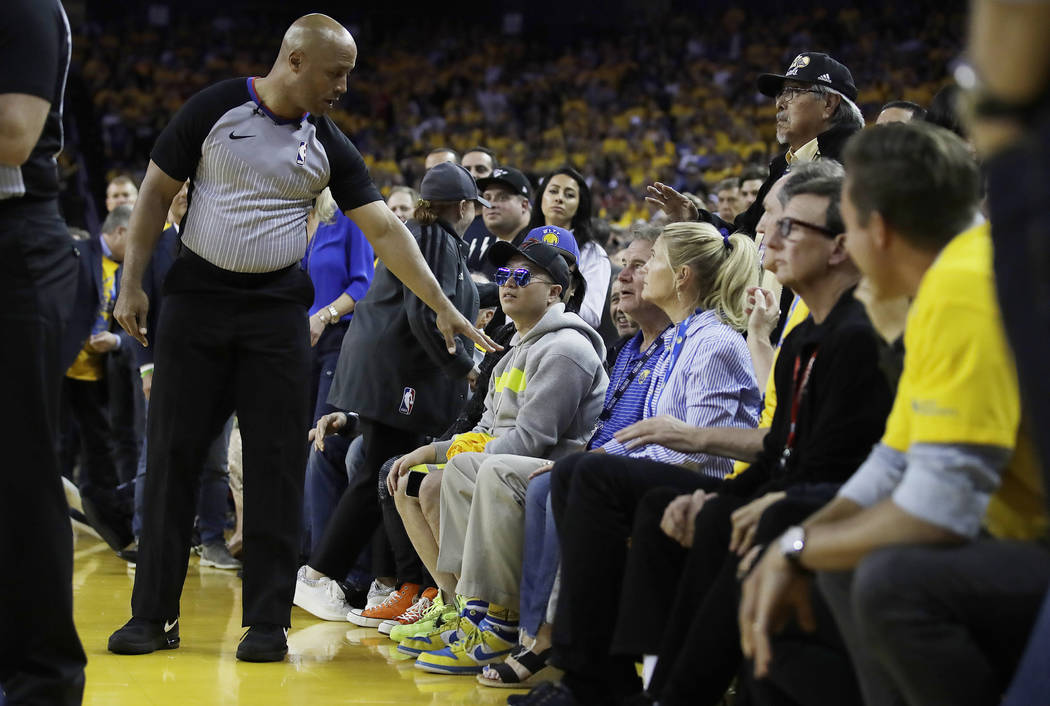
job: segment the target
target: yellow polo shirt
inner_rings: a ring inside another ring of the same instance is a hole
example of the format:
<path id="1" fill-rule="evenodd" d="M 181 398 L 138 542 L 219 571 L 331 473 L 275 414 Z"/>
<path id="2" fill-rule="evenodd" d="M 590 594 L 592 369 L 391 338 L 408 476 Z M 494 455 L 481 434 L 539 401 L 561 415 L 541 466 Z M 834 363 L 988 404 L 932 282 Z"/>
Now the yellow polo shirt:
<path id="1" fill-rule="evenodd" d="M 905 336 L 905 362 L 896 397 L 882 442 L 903 453 L 913 444 L 971 444 L 997 446 L 1014 452 L 1001 477 L 1001 484 L 988 505 L 984 523 L 990 533 L 1000 538 L 1033 539 L 1046 536 L 1047 518 L 1042 479 L 1032 443 L 1023 420 L 1017 376 L 1012 355 L 1004 333 L 994 285 L 990 231 L 986 223 L 961 233 L 946 246 L 924 277 L 910 311 Z"/>

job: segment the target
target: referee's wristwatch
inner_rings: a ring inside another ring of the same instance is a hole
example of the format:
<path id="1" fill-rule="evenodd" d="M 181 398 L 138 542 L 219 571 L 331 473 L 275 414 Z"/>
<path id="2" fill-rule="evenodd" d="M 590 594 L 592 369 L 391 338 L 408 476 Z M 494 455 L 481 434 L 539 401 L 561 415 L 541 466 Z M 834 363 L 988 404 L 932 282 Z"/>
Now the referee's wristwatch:
<path id="1" fill-rule="evenodd" d="M 801 554 L 805 547 L 806 535 L 805 528 L 801 526 L 791 526 L 781 536 L 779 542 L 779 547 L 782 554 L 793 567 L 798 570 L 805 573 L 812 573 L 801 562 Z"/>

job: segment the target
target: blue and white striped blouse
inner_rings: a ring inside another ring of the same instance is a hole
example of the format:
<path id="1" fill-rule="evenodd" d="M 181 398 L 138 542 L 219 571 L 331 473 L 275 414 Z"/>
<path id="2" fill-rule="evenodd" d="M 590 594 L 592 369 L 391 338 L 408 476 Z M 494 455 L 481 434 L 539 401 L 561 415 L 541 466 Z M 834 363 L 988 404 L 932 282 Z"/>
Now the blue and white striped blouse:
<path id="1" fill-rule="evenodd" d="M 656 365 L 644 409 L 644 418 L 669 414 L 696 427 L 713 427 L 724 426 L 753 428 L 757 426 L 761 409 L 761 401 L 750 355 L 742 335 L 720 320 L 713 310 L 692 315 L 688 321 L 678 357 L 671 368 L 673 347 L 679 326 L 670 327 L 664 335 L 665 349 L 662 359 Z M 696 463 L 705 475 L 722 478 L 731 472 L 734 460 L 701 453 L 683 453 L 652 444 L 629 451 L 614 440 L 605 445 L 607 452 L 673 464 Z"/>

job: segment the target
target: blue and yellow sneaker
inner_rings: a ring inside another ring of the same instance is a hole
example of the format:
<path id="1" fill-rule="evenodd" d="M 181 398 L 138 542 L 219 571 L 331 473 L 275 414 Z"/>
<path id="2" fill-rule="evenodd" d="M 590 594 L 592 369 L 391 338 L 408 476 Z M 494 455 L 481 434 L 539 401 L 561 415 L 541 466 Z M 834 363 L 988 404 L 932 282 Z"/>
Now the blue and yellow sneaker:
<path id="1" fill-rule="evenodd" d="M 456 641 L 459 637 L 477 626 L 485 616 L 487 604 L 457 596 L 455 601 L 456 611 L 442 614 L 428 631 L 404 637 L 397 648 L 402 653 L 414 656 L 426 652 L 441 650 Z"/>
<path id="2" fill-rule="evenodd" d="M 439 650 L 422 652 L 416 661 L 415 668 L 434 673 L 458 675 L 480 673 L 486 665 L 502 662 L 517 644 L 517 639 L 508 640 L 489 624 L 483 622 L 480 626 L 469 623 L 470 627 L 464 626 L 462 638 Z"/>

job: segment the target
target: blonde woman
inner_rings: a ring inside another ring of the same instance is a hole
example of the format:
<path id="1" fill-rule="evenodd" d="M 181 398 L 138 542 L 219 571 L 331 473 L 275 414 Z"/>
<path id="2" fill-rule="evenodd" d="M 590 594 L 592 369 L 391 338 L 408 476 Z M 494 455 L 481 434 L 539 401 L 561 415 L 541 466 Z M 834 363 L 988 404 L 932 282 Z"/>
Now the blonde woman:
<path id="1" fill-rule="evenodd" d="M 556 462 L 550 477 L 551 503 L 561 551 L 561 581 L 554 617 L 550 663 L 566 672 L 561 685 L 541 685 L 522 702 L 537 703 L 547 697 L 574 698 L 581 703 L 612 703 L 640 690 L 633 658 L 613 650 L 615 621 L 627 556 L 628 542 L 642 497 L 653 488 L 669 488 L 672 493 L 697 491 L 697 503 L 731 471 L 733 461 L 716 455 L 675 449 L 684 445 L 650 443 L 644 431 L 654 424 L 690 433 L 698 428 L 754 427 L 758 420 L 760 399 L 747 346 L 741 334 L 747 327 L 746 291 L 757 279 L 757 248 L 745 234 L 723 235 L 708 223 L 673 223 L 662 230 L 646 268 L 642 297 L 662 309 L 673 323 L 665 338 L 665 354 L 654 370 L 644 409 L 644 420 L 617 432 L 601 453 L 576 454 Z M 482 676 L 496 678 L 495 670 Z"/>

